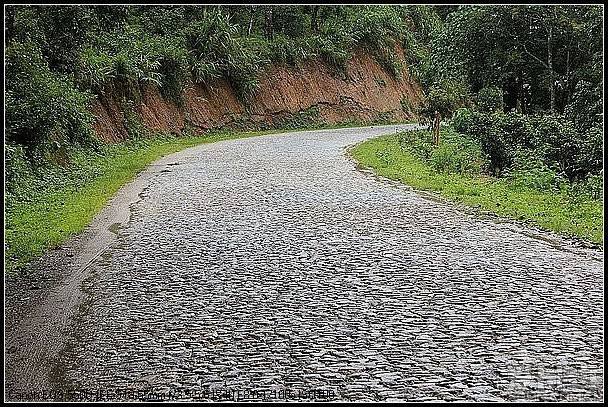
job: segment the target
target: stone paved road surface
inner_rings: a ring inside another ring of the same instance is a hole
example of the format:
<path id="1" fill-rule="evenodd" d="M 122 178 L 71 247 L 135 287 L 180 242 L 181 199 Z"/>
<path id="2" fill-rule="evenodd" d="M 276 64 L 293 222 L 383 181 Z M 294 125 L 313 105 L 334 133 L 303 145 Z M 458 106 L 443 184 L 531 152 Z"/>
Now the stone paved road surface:
<path id="1" fill-rule="evenodd" d="M 572 248 L 569 242 L 534 237 L 527 228 L 473 216 L 357 170 L 343 149 L 368 137 L 394 131 L 394 126 L 272 135 L 200 146 L 177 154 L 150 182 L 131 209 L 131 220 L 118 229 L 118 239 L 90 268 L 82 289 L 87 294 L 53 377 L 56 388 L 97 389 L 116 391 L 151 389 L 189 399 L 212 399 L 224 390 L 241 390 L 240 397 L 256 397 L 246 390 L 266 391 L 269 397 L 285 395 L 282 391 L 335 400 L 603 400 L 602 316 L 603 300 L 602 252 Z"/>

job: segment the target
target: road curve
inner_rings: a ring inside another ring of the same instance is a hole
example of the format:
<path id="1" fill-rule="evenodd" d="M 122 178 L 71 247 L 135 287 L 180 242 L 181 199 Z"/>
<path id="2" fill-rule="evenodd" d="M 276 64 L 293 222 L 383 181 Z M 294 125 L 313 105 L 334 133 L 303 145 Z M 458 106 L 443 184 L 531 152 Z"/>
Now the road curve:
<path id="1" fill-rule="evenodd" d="M 603 400 L 603 252 L 575 247 L 573 243 L 508 222 L 486 220 L 361 171 L 347 158 L 344 148 L 367 138 L 395 131 L 395 126 L 299 132 L 263 136 L 198 146 L 160 160 L 133 183 L 127 213 L 101 214 L 93 225 L 112 225 L 103 237 L 67 244 L 79 248 L 60 266 L 69 269 L 47 292 L 54 292 L 54 305 L 49 305 L 48 293 L 29 311 L 14 320 L 8 330 L 7 380 L 14 398 L 27 386 L 60 390 L 102 391 L 104 397 L 149 399 L 169 395 L 185 399 L 217 400 L 220 395 L 236 399 L 299 397 L 338 400 L 498 400 Z M 52 327 L 50 313 L 69 315 Z M 47 356 L 29 356 L 44 348 Z"/>

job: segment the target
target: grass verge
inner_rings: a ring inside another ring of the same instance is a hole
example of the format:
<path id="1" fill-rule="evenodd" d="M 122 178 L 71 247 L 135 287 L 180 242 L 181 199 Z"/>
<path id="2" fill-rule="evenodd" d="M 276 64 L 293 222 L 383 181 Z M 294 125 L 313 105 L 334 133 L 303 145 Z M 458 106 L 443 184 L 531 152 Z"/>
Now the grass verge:
<path id="1" fill-rule="evenodd" d="M 538 227 L 603 245 L 603 201 L 585 196 L 575 196 L 565 191 L 543 191 L 524 186 L 505 178 L 496 178 L 479 174 L 445 172 L 436 170 L 430 161 L 422 159 L 403 146 L 399 135 L 386 135 L 366 141 L 351 149 L 350 154 L 361 165 L 371 169 L 378 175 L 402 182 L 418 190 L 433 191 L 450 200 L 512 219 L 529 222 Z"/>

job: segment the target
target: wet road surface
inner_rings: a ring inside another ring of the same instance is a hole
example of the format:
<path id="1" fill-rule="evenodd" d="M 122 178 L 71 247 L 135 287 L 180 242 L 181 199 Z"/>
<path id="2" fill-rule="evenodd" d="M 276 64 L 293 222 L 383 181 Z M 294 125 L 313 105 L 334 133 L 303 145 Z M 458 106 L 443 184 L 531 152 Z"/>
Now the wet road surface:
<path id="1" fill-rule="evenodd" d="M 217 400 L 218 394 L 235 399 L 298 397 L 337 400 L 496 400 L 603 400 L 603 299 L 602 252 L 579 248 L 560 238 L 537 239 L 523 226 L 483 219 L 359 171 L 347 157 L 344 148 L 369 137 L 395 131 L 395 126 L 279 134 L 203 145 L 173 155 L 155 172 L 130 208 L 130 220 L 112 226 L 117 238 L 89 264 L 81 286 L 82 300 L 71 321 L 63 347 L 49 377 L 54 389 L 101 390 L 110 397 L 150 399 L 149 391 L 185 399 Z"/>

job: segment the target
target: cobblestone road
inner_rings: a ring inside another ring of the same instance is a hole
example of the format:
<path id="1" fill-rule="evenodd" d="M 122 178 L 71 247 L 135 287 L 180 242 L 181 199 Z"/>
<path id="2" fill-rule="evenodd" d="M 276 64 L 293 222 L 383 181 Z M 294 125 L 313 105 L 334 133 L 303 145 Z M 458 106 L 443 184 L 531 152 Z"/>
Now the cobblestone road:
<path id="1" fill-rule="evenodd" d="M 566 250 L 545 240 L 531 237 L 525 228 L 476 217 L 358 171 L 345 155 L 344 147 L 374 135 L 395 131 L 393 126 L 273 135 L 200 146 L 180 153 L 152 180 L 132 209 L 131 220 L 118 229 L 118 239 L 92 266 L 83 287 L 87 299 L 80 308 L 69 343 L 53 376 L 58 388 L 170 391 L 187 399 L 216 397 L 206 391 L 240 390 L 277 391 L 326 391 L 331 400 L 603 400 L 603 299 L 602 252 L 590 250 Z"/>

